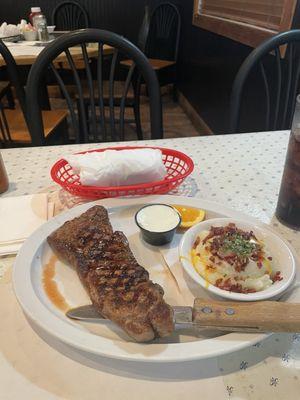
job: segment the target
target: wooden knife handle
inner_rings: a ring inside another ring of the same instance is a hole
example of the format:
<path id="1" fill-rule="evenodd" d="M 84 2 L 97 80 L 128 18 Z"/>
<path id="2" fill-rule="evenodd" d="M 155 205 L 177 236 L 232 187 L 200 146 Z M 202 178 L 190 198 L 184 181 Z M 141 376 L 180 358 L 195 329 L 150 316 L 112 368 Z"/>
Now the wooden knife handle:
<path id="1" fill-rule="evenodd" d="M 220 329 L 222 327 L 231 331 L 266 332 L 300 332 L 300 304 L 296 304 L 273 301 L 247 302 L 238 302 L 216 301 L 201 299 L 195 299 L 193 311 L 193 322 L 202 326 L 215 327 Z"/>

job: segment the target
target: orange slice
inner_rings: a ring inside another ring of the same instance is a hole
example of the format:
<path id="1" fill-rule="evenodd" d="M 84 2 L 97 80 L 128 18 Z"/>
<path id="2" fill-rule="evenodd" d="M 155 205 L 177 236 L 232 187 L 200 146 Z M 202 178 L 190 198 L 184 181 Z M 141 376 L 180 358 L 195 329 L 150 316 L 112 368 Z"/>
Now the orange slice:
<path id="1" fill-rule="evenodd" d="M 181 223 L 180 227 L 184 228 L 188 228 L 193 226 L 198 223 L 204 220 L 205 216 L 205 210 L 201 209 L 193 208 L 185 206 L 179 205 L 173 205 L 173 206 L 179 213 L 181 217 Z"/>

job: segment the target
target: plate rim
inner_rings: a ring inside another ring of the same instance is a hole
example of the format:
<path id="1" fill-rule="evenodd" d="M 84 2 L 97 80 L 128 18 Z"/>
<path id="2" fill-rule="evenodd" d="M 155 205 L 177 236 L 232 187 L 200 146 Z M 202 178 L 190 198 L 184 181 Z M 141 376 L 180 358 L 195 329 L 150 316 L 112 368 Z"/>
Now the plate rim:
<path id="1" fill-rule="evenodd" d="M 253 345 L 271 335 L 271 334 L 230 333 L 220 337 L 185 343 L 155 344 L 141 344 L 128 342 L 128 347 L 133 348 L 134 352 L 125 351 L 122 347 L 115 345 L 113 340 L 82 331 L 86 337 L 93 336 L 103 342 L 103 348 L 91 347 L 84 337 L 79 340 L 76 335 L 69 338 L 62 334 L 55 331 L 49 327 L 49 322 L 45 317 L 49 316 L 50 321 L 54 318 L 60 322 L 67 324 L 78 332 L 80 331 L 76 325 L 67 321 L 61 320 L 44 305 L 37 296 L 31 283 L 31 270 L 32 262 L 41 245 L 45 240 L 45 229 L 51 227 L 51 231 L 57 228 L 66 220 L 73 218 L 96 204 L 101 204 L 110 210 L 121 207 L 130 207 L 147 203 L 154 203 L 158 201 L 175 204 L 185 204 L 193 206 L 200 206 L 210 211 L 217 212 L 233 218 L 239 218 L 265 226 L 276 232 L 268 225 L 239 211 L 234 210 L 212 201 L 194 197 L 190 197 L 170 195 L 154 195 L 141 197 L 104 199 L 82 204 L 65 211 L 49 221 L 36 230 L 25 242 L 19 252 L 14 263 L 12 280 L 14 292 L 21 307 L 30 320 L 37 324 L 40 328 L 48 333 L 53 337 L 75 348 L 100 356 L 127 361 L 150 362 L 178 362 L 204 359 L 230 353 Z M 159 345 L 163 348 L 161 352 L 148 355 L 144 353 L 145 346 L 156 346 L 157 351 Z M 294 255 L 296 254 L 291 245 L 279 235 L 292 251 Z M 29 288 L 31 291 L 29 298 L 26 292 Z M 38 240 L 40 235 L 44 235 L 43 239 Z"/>

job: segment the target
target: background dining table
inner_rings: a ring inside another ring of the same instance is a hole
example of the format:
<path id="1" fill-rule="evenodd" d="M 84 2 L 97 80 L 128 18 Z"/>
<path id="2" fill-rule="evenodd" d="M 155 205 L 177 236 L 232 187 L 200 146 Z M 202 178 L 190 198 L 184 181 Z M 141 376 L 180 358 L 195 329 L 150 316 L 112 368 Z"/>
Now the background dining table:
<path id="1" fill-rule="evenodd" d="M 4 42 L 12 54 L 17 65 L 21 66 L 22 65 L 31 66 L 35 61 L 38 56 L 41 52 L 50 42 L 28 41 L 20 41 L 15 43 L 13 42 Z M 83 60 L 82 51 L 80 47 L 74 47 L 69 50 L 74 60 Z M 90 44 L 87 48 L 87 54 L 90 59 L 97 58 L 98 54 L 98 47 Z M 111 54 L 113 50 L 111 46 L 107 45 L 103 45 L 103 54 L 106 55 Z M 64 53 L 59 55 L 55 61 L 60 63 L 67 62 L 67 57 Z M 5 63 L 2 57 L 0 55 L 0 67 L 4 67 Z"/>
<path id="2" fill-rule="evenodd" d="M 0 400 L 28 399 L 49 400 L 59 399 L 82 400 L 170 399 L 175 400 L 184 398 L 192 400 L 228 399 L 243 400 L 249 399 L 295 400 L 299 398 L 300 388 L 300 333 L 273 335 L 255 345 L 237 352 L 205 360 L 167 364 L 154 364 L 127 362 L 93 356 L 78 351 L 38 331 L 25 317 L 14 295 L 11 280 L 11 273 L 14 257 L 0 257 Z M 287 131 L 237 134 L 138 142 L 130 142 L 130 145 L 156 145 L 180 150 L 191 156 L 195 164 L 194 172 L 174 194 L 199 198 L 199 208 L 203 199 L 213 201 L 226 206 L 238 210 L 269 224 L 289 241 L 300 257 L 300 232 L 289 229 L 280 224 L 274 215 L 289 135 Z M 35 148 L 18 148 L 1 150 L 9 176 L 10 188 L 2 197 L 15 196 L 42 192 L 61 193 L 60 188 L 52 183 L 49 172 L 54 162 L 63 156 L 77 151 L 108 146 L 103 144 L 72 145 Z"/>

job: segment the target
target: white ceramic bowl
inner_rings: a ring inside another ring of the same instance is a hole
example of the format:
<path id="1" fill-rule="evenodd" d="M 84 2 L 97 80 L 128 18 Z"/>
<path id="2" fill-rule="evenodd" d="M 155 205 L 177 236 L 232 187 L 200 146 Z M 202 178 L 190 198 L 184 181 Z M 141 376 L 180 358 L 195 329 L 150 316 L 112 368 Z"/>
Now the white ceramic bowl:
<path id="1" fill-rule="evenodd" d="M 55 25 L 53 26 L 47 26 L 48 33 L 50 34 L 54 32 L 56 26 Z"/>
<path id="2" fill-rule="evenodd" d="M 217 218 L 204 221 L 189 229 L 183 236 L 179 246 L 179 254 L 182 265 L 184 269 L 193 280 L 201 285 L 202 287 L 216 295 L 232 300 L 241 301 L 253 301 L 264 300 L 278 296 L 286 290 L 292 283 L 295 276 L 296 265 L 294 257 L 289 247 L 283 239 L 264 226 L 259 224 L 251 224 L 247 222 L 230 218 Z M 245 294 L 232 292 L 221 289 L 211 284 L 208 284 L 206 280 L 197 273 L 193 266 L 191 261 L 190 252 L 198 234 L 205 230 L 209 230 L 211 226 L 226 226 L 230 222 L 235 223 L 238 228 L 248 231 L 252 230 L 258 239 L 262 239 L 265 243 L 269 251 L 281 272 L 283 279 L 276 282 L 268 288 L 258 292 Z"/>

